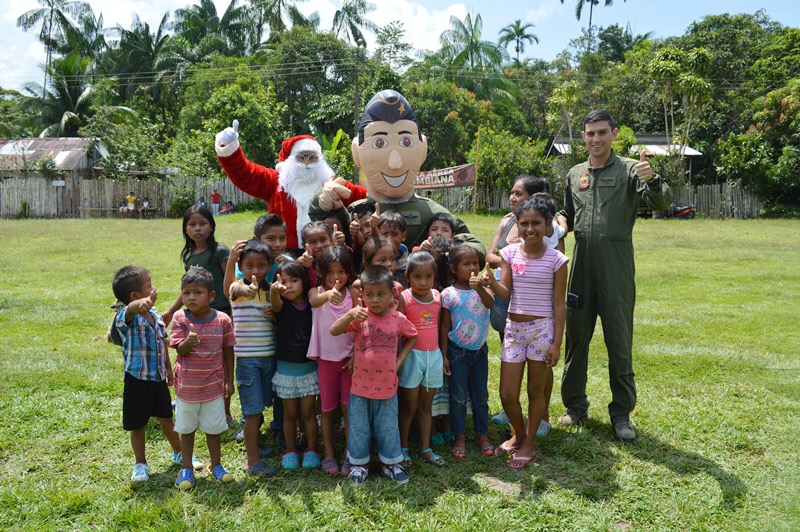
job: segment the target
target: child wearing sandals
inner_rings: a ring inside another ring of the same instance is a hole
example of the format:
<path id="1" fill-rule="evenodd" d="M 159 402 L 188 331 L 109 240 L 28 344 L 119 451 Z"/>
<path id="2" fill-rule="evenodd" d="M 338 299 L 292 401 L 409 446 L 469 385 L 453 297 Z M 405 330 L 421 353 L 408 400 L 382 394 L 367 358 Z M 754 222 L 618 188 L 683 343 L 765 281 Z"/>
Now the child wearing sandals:
<path id="1" fill-rule="evenodd" d="M 460 244 L 451 249 L 448 255 L 451 273 L 456 280 L 453 285 L 444 289 L 441 296 L 442 306 L 440 318 L 440 346 L 446 355 L 449 365 L 449 404 L 451 427 L 455 437 L 451 453 L 456 458 L 466 458 L 465 426 L 468 399 L 472 399 L 473 425 L 476 436 L 476 442 L 483 454 L 489 456 L 494 454 L 494 449 L 488 438 L 488 350 L 486 342 L 489 330 L 489 310 L 494 302 L 493 295 L 482 285 L 478 276 L 481 266 L 475 249 Z"/>
<path id="2" fill-rule="evenodd" d="M 296 448 L 296 433 L 298 419 L 302 424 L 307 440 L 307 450 L 303 453 L 302 464 L 303 469 L 314 469 L 320 466 L 320 458 L 317 448 L 316 396 L 319 392 L 317 362 L 307 358 L 312 331 L 312 312 L 307 297 L 311 285 L 306 270 L 298 261 L 288 261 L 279 265 L 275 280 L 270 287 L 270 300 L 276 321 L 276 353 L 277 366 L 272 385 L 282 401 L 284 411 L 283 428 L 286 450 L 282 457 L 282 467 L 286 469 L 296 469 L 300 467 L 300 458 Z"/>
<path id="3" fill-rule="evenodd" d="M 317 267 L 321 282 L 320 286 L 311 288 L 308 295 L 312 310 L 312 334 L 307 357 L 311 360 L 317 360 L 318 367 L 319 389 L 322 417 L 322 433 L 324 449 L 324 458 L 322 462 L 322 470 L 327 473 L 334 474 L 340 471 L 335 455 L 333 446 L 336 411 L 340 406 L 345 423 L 345 435 L 348 430 L 347 414 L 351 383 L 351 376 L 346 367 L 349 360 L 353 355 L 353 332 L 347 332 L 339 336 L 331 335 L 330 328 L 336 320 L 352 309 L 359 297 L 358 293 L 351 285 L 355 276 L 351 256 L 346 247 L 337 245 L 325 249 L 317 260 Z M 342 475 L 349 475 L 351 466 L 345 455 L 341 470 Z"/>
<path id="4" fill-rule="evenodd" d="M 444 459 L 433 452 L 431 445 L 432 401 L 436 392 L 443 384 L 445 375 L 450 373 L 439 346 L 439 317 L 441 309 L 440 293 L 433 288 L 436 268 L 433 256 L 428 251 L 417 251 L 408 255 L 406 275 L 410 288 L 403 291 L 398 302 L 398 311 L 406 315 L 418 332 L 417 340 L 406 361 L 400 371 L 399 379 L 401 406 L 399 419 L 401 446 L 405 466 L 412 464 L 408 449 L 409 434 L 414 415 L 418 416 L 420 437 L 420 458 L 439 467 L 444 465 Z"/>
<path id="5" fill-rule="evenodd" d="M 398 423 L 397 374 L 415 343 L 417 331 L 406 317 L 391 308 L 392 301 L 393 279 L 389 269 L 382 266 L 370 266 L 361 274 L 362 296 L 368 308 L 361 307 L 361 301 L 331 326 L 330 333 L 335 336 L 348 332 L 354 332 L 354 354 L 349 365 L 352 370 L 351 394 L 349 401 L 349 430 L 347 454 L 352 466 L 349 478 L 354 487 L 362 487 L 367 478 L 371 444 L 374 436 L 383 474 L 398 484 L 406 484 L 409 479 L 402 467 L 403 455 L 401 449 Z M 406 339 L 403 346 L 398 352 L 398 343 L 401 338 Z"/>
<path id="6" fill-rule="evenodd" d="M 547 245 L 544 239 L 555 215 L 555 203 L 549 195 L 538 192 L 517 208 L 514 213 L 522 242 L 501 249 L 501 279 L 498 284 L 489 268 L 481 278 L 502 299 L 510 301 L 501 359 L 500 392 L 502 405 L 514 429 L 513 437 L 496 449 L 496 454 L 512 454 L 505 464 L 512 469 L 522 469 L 535 458 L 534 442 L 537 429 L 546 409 L 545 390 L 548 371 L 558 363 L 564 330 L 566 313 L 567 256 Z M 524 423 L 519 397 L 522 378 L 527 361 L 528 371 L 528 391 L 529 407 L 527 428 Z"/>

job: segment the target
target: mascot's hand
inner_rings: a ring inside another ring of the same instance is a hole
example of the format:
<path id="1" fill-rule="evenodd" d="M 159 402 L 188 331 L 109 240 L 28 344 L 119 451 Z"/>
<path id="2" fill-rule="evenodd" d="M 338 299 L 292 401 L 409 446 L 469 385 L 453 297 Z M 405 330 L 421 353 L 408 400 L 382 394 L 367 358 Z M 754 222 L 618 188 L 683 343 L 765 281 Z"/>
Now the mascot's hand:
<path id="1" fill-rule="evenodd" d="M 224 130 L 216 134 L 215 141 L 215 150 L 220 157 L 226 157 L 231 155 L 239 148 L 238 131 L 239 124 L 238 120 L 233 120 L 232 127 L 225 128 Z"/>
<path id="2" fill-rule="evenodd" d="M 324 184 L 319 196 L 319 205 L 322 210 L 327 211 L 338 209 L 343 207 L 342 200 L 350 197 L 353 192 L 344 185 L 345 180 L 341 178 L 337 178 Z"/>

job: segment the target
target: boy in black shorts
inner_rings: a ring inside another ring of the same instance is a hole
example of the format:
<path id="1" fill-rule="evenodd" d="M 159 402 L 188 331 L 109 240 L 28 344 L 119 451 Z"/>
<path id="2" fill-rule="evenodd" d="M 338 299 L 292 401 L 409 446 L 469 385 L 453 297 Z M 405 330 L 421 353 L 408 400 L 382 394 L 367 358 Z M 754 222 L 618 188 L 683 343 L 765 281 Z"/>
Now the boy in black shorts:
<path id="1" fill-rule="evenodd" d="M 135 460 L 131 481 L 140 482 L 149 480 L 149 470 L 145 455 L 145 429 L 150 417 L 156 417 L 173 450 L 173 462 L 182 463 L 180 439 L 174 428 L 169 387 L 172 383 L 173 375 L 166 344 L 167 331 L 161 315 L 153 308 L 157 295 L 148 270 L 135 266 L 126 266 L 115 274 L 112 284 L 114 295 L 124 304 L 117 310 L 114 325 L 123 341 L 124 379 L 123 406 L 123 428 L 129 432 Z"/>

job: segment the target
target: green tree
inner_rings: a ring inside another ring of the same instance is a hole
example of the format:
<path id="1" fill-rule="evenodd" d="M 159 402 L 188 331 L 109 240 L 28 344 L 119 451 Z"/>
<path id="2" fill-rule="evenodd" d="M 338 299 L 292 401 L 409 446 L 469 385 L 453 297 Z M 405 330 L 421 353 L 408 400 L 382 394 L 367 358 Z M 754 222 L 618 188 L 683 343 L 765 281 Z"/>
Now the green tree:
<path id="1" fill-rule="evenodd" d="M 366 40 L 363 34 L 364 30 L 373 32 L 377 32 L 378 28 L 376 24 L 365 17 L 376 9 L 376 5 L 365 0 L 343 0 L 341 8 L 334 13 L 332 32 L 337 38 L 342 38 L 349 43 L 353 43 L 357 46 L 366 48 Z"/>
<path id="2" fill-rule="evenodd" d="M 593 7 L 600 4 L 600 0 L 576 0 L 576 7 L 575 11 L 576 19 L 580 21 L 583 12 L 584 4 L 587 3 L 589 4 L 589 13 L 588 32 L 590 37 L 589 42 L 591 42 L 592 23 L 593 15 Z M 610 6 L 613 4 L 613 0 L 604 0 L 604 6 Z M 564 4 L 564 0 L 561 0 L 561 3 Z M 591 49 L 587 47 L 587 52 Z M 624 2 L 627 0 L 623 0 Z"/>
<path id="3" fill-rule="evenodd" d="M 570 143 L 573 139 L 573 131 L 572 127 L 575 117 L 579 93 L 579 85 L 575 80 L 566 81 L 555 87 L 547 101 L 550 106 L 556 109 L 562 125 L 562 131 L 566 127 Z"/>
<path id="4" fill-rule="evenodd" d="M 377 46 L 373 57 L 376 61 L 387 63 L 393 70 L 400 70 L 412 63 L 414 61 L 408 55 L 414 50 L 412 45 L 404 41 L 405 31 L 403 23 L 399 21 L 393 21 L 377 30 Z"/>
<path id="5" fill-rule="evenodd" d="M 193 45 L 198 45 L 205 39 L 212 36 L 221 37 L 233 53 L 240 52 L 244 46 L 244 31 L 242 23 L 245 13 L 244 9 L 238 6 L 238 0 L 232 0 L 222 15 L 218 14 L 213 0 L 198 0 L 198 4 L 175 10 L 175 21 L 171 28 Z"/>
<path id="6" fill-rule="evenodd" d="M 48 86 L 47 78 L 52 60 L 52 54 L 59 42 L 63 38 L 65 29 L 72 25 L 69 16 L 77 16 L 88 4 L 78 0 L 37 0 L 41 8 L 30 10 L 22 14 L 17 20 L 17 26 L 27 31 L 39 25 L 38 39 L 44 44 L 46 52 L 45 74 L 42 86 L 43 90 Z"/>
<path id="7" fill-rule="evenodd" d="M 628 23 L 624 29 L 618 24 L 613 24 L 605 28 L 601 28 L 598 34 L 598 54 L 610 62 L 621 62 L 625 60 L 625 53 L 631 50 L 645 40 L 652 39 L 653 32 L 649 32 L 644 34 L 633 35 L 630 25 Z"/>
<path id="8" fill-rule="evenodd" d="M 527 30 L 534 28 L 534 23 L 528 23 L 522 24 L 521 19 L 516 19 L 513 23 L 506 26 L 500 30 L 498 44 L 506 48 L 510 43 L 514 43 L 514 47 L 516 55 L 516 63 L 520 64 L 520 53 L 525 52 L 525 43 L 527 42 L 531 44 L 540 42 L 538 36 Z"/>
<path id="9" fill-rule="evenodd" d="M 168 32 L 169 26 L 169 12 L 165 12 L 155 33 L 151 32 L 148 23 L 142 21 L 135 14 L 130 29 L 125 29 L 118 25 L 117 30 L 120 36 L 119 48 L 120 52 L 120 61 L 115 71 L 118 81 L 118 90 L 124 101 L 132 101 L 136 92 L 146 93 L 153 102 L 158 102 L 156 82 L 156 63 L 164 53 L 170 37 Z"/>

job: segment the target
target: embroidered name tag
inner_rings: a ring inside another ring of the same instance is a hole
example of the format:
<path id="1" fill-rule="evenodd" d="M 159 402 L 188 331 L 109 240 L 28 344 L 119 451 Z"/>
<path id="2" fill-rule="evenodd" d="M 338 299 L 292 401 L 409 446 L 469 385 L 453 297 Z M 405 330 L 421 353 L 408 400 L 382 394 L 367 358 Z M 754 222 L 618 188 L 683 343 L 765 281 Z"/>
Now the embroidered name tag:
<path id="1" fill-rule="evenodd" d="M 613 176 L 602 176 L 598 178 L 598 186 L 603 187 L 611 187 L 615 186 L 617 177 L 612 175 Z"/>
<path id="2" fill-rule="evenodd" d="M 422 224 L 421 219 L 421 214 L 417 211 L 407 211 L 403 213 L 404 220 L 405 218 L 407 226 L 417 226 Z"/>

